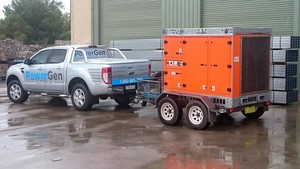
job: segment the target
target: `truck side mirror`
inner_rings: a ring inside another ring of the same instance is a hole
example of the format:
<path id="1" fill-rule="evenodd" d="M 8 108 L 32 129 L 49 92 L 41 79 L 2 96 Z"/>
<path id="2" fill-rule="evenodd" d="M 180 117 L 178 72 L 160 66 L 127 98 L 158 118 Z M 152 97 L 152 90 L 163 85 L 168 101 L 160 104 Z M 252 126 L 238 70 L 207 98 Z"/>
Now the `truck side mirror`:
<path id="1" fill-rule="evenodd" d="M 24 59 L 24 64 L 29 65 L 31 64 L 31 60 L 29 59 Z"/>

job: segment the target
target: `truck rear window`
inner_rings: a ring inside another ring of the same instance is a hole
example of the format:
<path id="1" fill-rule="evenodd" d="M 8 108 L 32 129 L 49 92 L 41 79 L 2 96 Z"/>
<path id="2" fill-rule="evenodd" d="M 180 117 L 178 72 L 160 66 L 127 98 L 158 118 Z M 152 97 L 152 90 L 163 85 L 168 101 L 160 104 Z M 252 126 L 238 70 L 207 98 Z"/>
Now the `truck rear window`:
<path id="1" fill-rule="evenodd" d="M 75 52 L 73 61 L 78 62 L 85 61 L 84 54 L 84 52 L 86 56 L 88 61 L 97 60 L 97 59 L 110 58 L 109 54 L 107 50 L 108 49 L 102 48 L 83 48 L 80 50 L 76 50 Z"/>

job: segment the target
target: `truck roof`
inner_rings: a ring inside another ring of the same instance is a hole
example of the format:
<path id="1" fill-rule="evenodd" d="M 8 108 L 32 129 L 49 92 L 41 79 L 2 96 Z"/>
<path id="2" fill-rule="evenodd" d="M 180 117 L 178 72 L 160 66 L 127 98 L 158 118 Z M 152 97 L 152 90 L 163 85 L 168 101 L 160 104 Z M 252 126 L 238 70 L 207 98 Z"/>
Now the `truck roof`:
<path id="1" fill-rule="evenodd" d="M 72 48 L 76 49 L 81 48 L 104 48 L 107 46 L 103 45 L 66 45 L 62 46 L 55 46 L 44 48 L 45 49 L 52 49 L 67 48 Z"/>

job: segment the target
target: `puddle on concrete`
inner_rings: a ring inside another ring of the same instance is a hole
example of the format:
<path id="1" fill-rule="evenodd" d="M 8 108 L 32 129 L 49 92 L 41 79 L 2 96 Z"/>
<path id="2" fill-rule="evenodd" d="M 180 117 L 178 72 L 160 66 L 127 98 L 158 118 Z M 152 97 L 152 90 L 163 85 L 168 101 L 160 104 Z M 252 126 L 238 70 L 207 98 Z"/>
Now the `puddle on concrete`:
<path id="1" fill-rule="evenodd" d="M 143 108 L 137 106 L 119 107 L 115 104 L 101 103 L 93 107 L 93 110 L 86 112 L 77 112 L 72 108 L 61 106 L 52 106 L 47 102 L 42 104 L 27 104 L 19 106 L 8 106 L 3 103 L 4 113 L 0 117 L 0 150 L 5 150 L 0 152 L 1 156 L 13 157 L 13 152 L 18 160 L 24 154 L 31 155 L 35 158 L 47 156 L 49 154 L 54 154 L 64 162 L 69 158 L 72 163 L 65 162 L 65 167 L 83 163 L 91 163 L 88 159 L 95 158 L 92 165 L 85 167 L 97 166 L 113 168 L 172 169 L 192 169 L 196 168 L 239 169 L 268 168 L 272 169 L 283 168 L 299 168 L 300 164 L 299 154 L 300 150 L 300 113 L 296 104 L 288 107 L 274 106 L 259 119 L 255 120 L 246 120 L 241 113 L 218 117 L 218 122 L 205 131 L 190 130 L 182 121 L 179 126 L 165 126 L 159 121 L 155 109 L 151 107 Z M 11 130 L 1 132 L 5 127 Z M 80 162 L 73 159 L 82 159 Z M 66 156 L 71 154 L 73 158 Z"/>

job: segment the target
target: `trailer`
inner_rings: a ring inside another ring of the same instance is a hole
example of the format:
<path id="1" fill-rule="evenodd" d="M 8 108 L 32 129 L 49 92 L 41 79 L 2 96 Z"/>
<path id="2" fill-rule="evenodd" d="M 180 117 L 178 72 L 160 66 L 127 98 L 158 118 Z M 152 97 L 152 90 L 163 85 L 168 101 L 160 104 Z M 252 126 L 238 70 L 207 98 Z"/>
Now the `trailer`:
<path id="1" fill-rule="evenodd" d="M 159 117 L 162 123 L 173 126 L 178 124 L 184 114 L 188 128 L 203 130 L 210 126 L 211 123 L 216 122 L 218 114 L 240 112 L 246 117 L 252 119 L 258 118 L 264 114 L 270 104 L 269 80 L 270 58 L 270 45 L 271 29 L 265 28 L 249 28 L 226 27 L 222 28 L 168 28 L 163 30 L 163 68 L 160 80 L 143 80 L 138 83 L 137 93 L 137 97 L 144 102 L 153 102 L 157 108 Z"/>

